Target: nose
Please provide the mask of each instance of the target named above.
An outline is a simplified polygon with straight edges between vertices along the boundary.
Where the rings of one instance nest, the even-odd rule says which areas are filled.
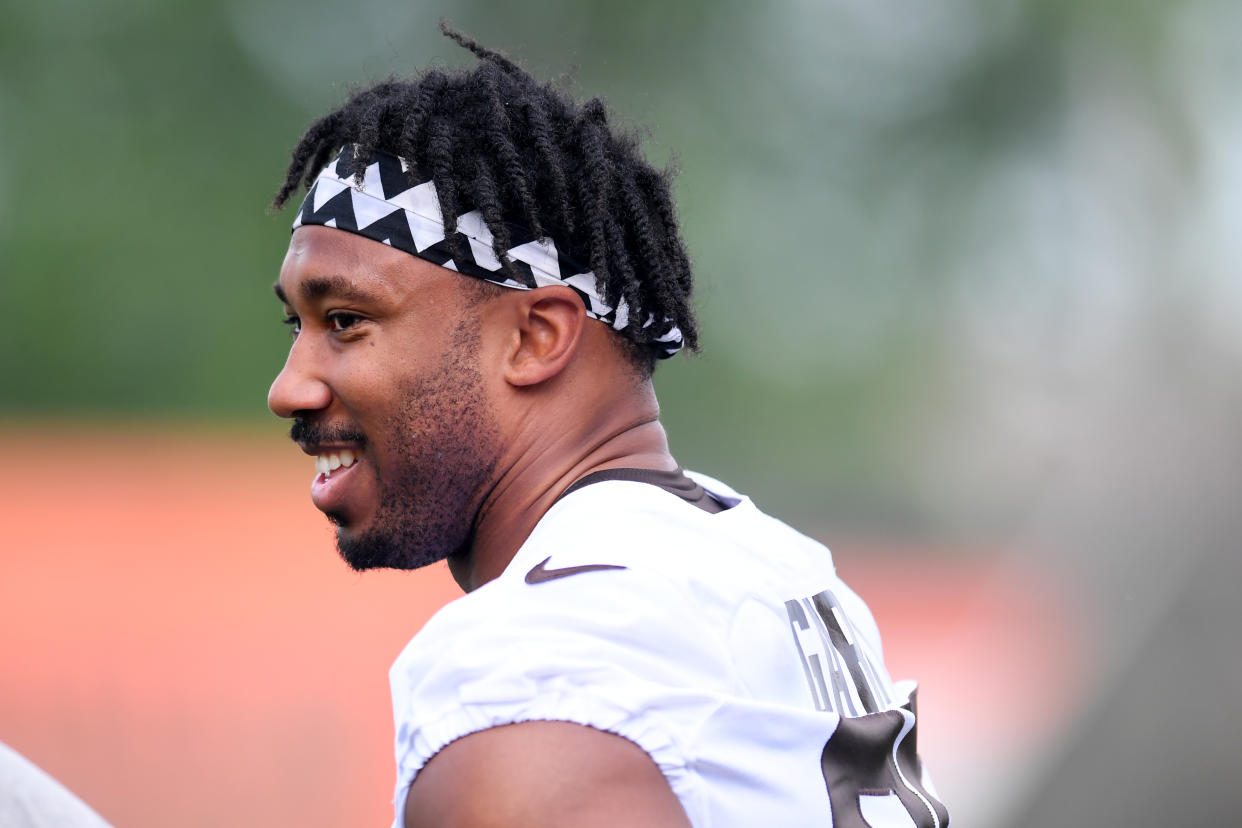
[[[328,407],[332,397],[330,388],[313,370],[314,363],[306,349],[299,348],[300,341],[295,341],[291,348],[284,367],[275,379],[269,391],[267,400],[269,409],[280,418],[293,418],[297,412],[322,410]]]

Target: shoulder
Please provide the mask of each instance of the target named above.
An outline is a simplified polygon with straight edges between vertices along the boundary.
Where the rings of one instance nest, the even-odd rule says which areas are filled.
[[[725,512],[709,514],[654,486],[623,480],[590,485],[564,498],[547,513],[500,577],[443,608],[407,646],[390,671],[397,731],[398,806],[404,801],[405,790],[436,753],[463,737],[511,724],[535,721],[571,722],[623,737],[649,755],[692,816],[702,783],[693,769],[694,746],[703,725],[727,698],[752,697],[767,680],[771,664],[793,646],[784,600],[812,595],[836,578],[829,552],[822,546],[758,511],[749,501],[716,481],[699,477],[701,485],[734,505]],[[784,694],[807,692],[795,685]]]

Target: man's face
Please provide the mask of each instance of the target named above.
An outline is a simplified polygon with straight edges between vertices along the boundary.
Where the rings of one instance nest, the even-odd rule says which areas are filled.
[[[368,239],[336,229],[310,226],[295,231],[276,286],[296,334],[286,364],[269,391],[269,407],[280,416],[295,419],[291,435],[317,461],[311,499],[336,525],[341,556],[355,569],[387,567],[411,570],[468,550],[479,505],[492,479],[501,439],[479,369],[480,327],[457,274]]]

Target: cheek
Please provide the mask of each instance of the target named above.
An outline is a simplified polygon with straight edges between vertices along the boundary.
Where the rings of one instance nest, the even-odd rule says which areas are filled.
[[[333,378],[334,386],[347,407],[369,412],[393,402],[399,395],[399,390],[407,381],[412,368],[409,358],[403,356],[402,351],[393,351],[370,341],[363,341],[352,346],[351,352],[338,362]]]

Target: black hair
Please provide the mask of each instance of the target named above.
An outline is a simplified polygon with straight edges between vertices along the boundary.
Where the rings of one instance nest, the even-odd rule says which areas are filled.
[[[550,83],[541,84],[511,60],[440,22],[441,32],[480,58],[474,68],[454,70],[429,69],[410,79],[391,78],[355,93],[339,108],[314,122],[295,146],[286,177],[273,202],[274,209],[283,206],[301,185],[309,187],[319,172],[347,142],[357,144],[355,172],[360,173],[376,149],[412,160],[421,176],[434,180],[449,240],[457,245],[456,216],[477,208],[494,237],[494,250],[508,272],[509,221],[529,227],[538,237],[552,237],[573,258],[590,266],[612,308],[623,299],[632,311],[621,336],[632,362],[649,376],[660,348],[651,341],[658,324],[644,328],[648,315],[671,320],[680,328],[686,347],[697,351],[697,325],[691,305],[692,278],[670,191],[672,171],[655,169],[640,154],[637,137],[609,127],[605,105],[598,97],[581,104]]]

